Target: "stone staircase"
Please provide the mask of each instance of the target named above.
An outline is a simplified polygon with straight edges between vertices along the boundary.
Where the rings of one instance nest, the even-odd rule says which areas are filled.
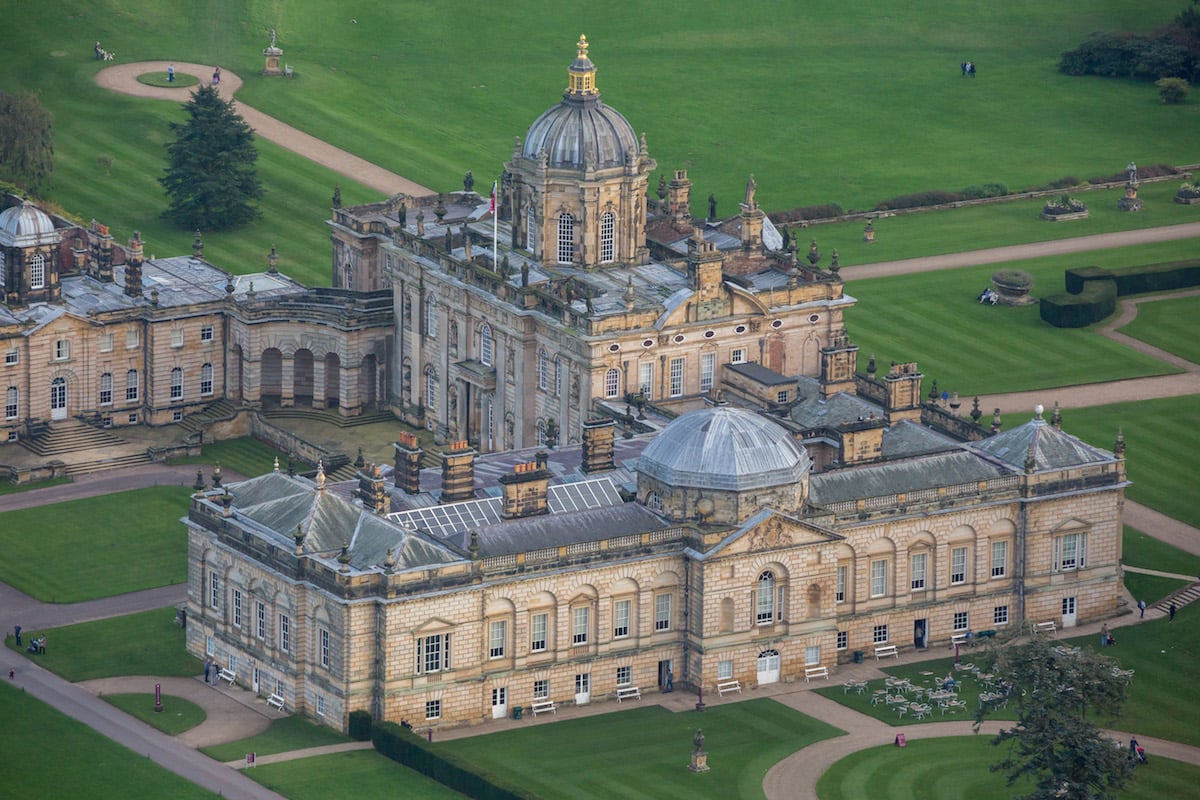
[[[1153,605],[1152,608],[1167,613],[1171,604],[1175,605],[1177,609],[1195,602],[1200,599],[1200,582],[1194,582],[1169,595]]]
[[[128,443],[108,430],[95,427],[78,420],[64,420],[51,423],[39,435],[19,441],[23,447],[41,457],[66,463],[66,472],[72,476],[100,471],[151,463],[152,459],[146,452]]]
[[[202,411],[188,415],[178,424],[179,428],[187,434],[201,433],[212,422],[231,419],[238,413],[239,409],[232,403],[226,400],[221,400],[205,407]]]
[[[268,419],[274,420],[297,419],[322,422],[342,428],[349,428],[378,423],[397,423],[396,417],[388,412],[378,412],[352,417],[345,417],[332,411],[304,407],[282,408],[275,407],[261,409],[260,414]]]

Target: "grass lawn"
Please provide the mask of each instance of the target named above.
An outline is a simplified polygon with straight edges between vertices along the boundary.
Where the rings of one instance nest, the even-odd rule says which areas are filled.
[[[1121,332],[1150,344],[1194,363],[1200,363],[1200,340],[1195,334],[1195,322],[1200,316],[1200,295],[1159,300],[1139,304],[1137,318],[1122,328]]]
[[[1187,575],[1200,575],[1200,557],[1180,549],[1126,525],[1123,532],[1123,562],[1128,565]]]
[[[115,676],[138,675],[161,677],[189,677],[202,674],[202,663],[186,653],[184,631],[174,623],[174,608],[165,608],[125,616],[55,628],[48,631],[26,630],[22,632],[23,640],[31,639],[43,633],[47,634],[47,654],[29,657],[45,668],[72,682]],[[18,650],[10,634],[4,642],[11,649]]]
[[[18,484],[11,483],[6,481],[0,482],[0,495],[17,493],[25,491],[40,489],[70,483],[71,479],[67,477],[54,478]]]
[[[186,513],[188,488],[163,486],[137,490],[0,513],[0,579],[41,601],[57,603],[70,603],[166,585],[186,582],[186,530],[177,520]]]
[[[1033,790],[1032,780],[1007,787],[1004,775],[992,772],[987,768],[1001,757],[1001,750],[988,744],[993,737],[981,735],[910,741],[905,749],[888,746],[859,751],[839,761],[822,776],[817,785],[820,800],[857,800],[868,797],[878,800],[957,800],[968,797],[974,800],[1008,800],[1017,792]],[[1189,796],[1200,779],[1200,767],[1151,755],[1151,767],[1136,769],[1134,778],[1117,797],[1123,800],[1150,800],[1160,798]]]
[[[1196,102],[1163,106],[1150,83],[1063,76],[1054,70],[1058,55],[1096,30],[1151,29],[1179,12],[1179,0],[1148,0],[1135,6],[1113,0],[1082,0],[1069,6],[1022,0],[982,8],[968,0],[931,4],[905,0],[872,10],[821,3],[796,15],[767,0],[741,4],[696,0],[682,17],[675,7],[624,0],[581,11],[567,22],[529,27],[528,19],[557,19],[546,0],[436,9],[413,0],[343,9],[310,0],[281,4],[224,0],[167,9],[151,0],[67,0],[25,8],[21,36],[11,36],[0,79],[8,91],[35,90],[55,116],[56,173],[44,191],[69,211],[110,224],[119,241],[140,228],[150,253],[188,253],[192,232],[173,230],[159,219],[166,122],[182,118],[177,104],[118,96],[94,85],[96,38],[122,62],[151,59],[218,63],[247,80],[238,99],[427,186],[453,190],[469,168],[481,182],[498,173],[514,141],[558,96],[579,32],[588,34],[603,96],[643,131],[663,173],[688,168],[698,199],[715,192],[721,213],[733,213],[750,171],[760,175],[759,201],[769,210],[829,201],[863,209],[899,193],[1000,181],[1019,189],[1074,173],[1082,178],[1119,171],[1128,161],[1188,163],[1200,122]],[[376,193],[260,141],[260,170],[267,193],[262,220],[231,233],[205,235],[207,256],[237,273],[261,269],[272,243],[280,244],[280,269],[304,281],[328,283],[328,200],[336,181],[349,205],[379,198]],[[295,80],[261,77],[261,51],[273,26]],[[978,79],[962,79],[957,66],[967,56],[980,66]],[[1124,216],[1124,224],[1141,225],[1159,209],[1152,201],[1145,213]],[[693,102],[699,88],[709,102]]]
[[[0,705],[4,710],[4,724],[0,726],[0,750],[4,755],[4,782],[13,797],[40,800],[87,797],[91,800],[125,800],[131,796],[187,800],[217,797],[103,736],[83,724],[53,709],[29,695],[10,686],[6,682],[0,686]]]
[[[845,317],[851,339],[860,346],[859,368],[865,370],[869,356],[875,353],[880,374],[885,373],[890,362],[916,360],[926,377],[926,391],[936,378],[940,389],[960,392],[967,413],[973,395],[1009,392],[1178,372],[1176,368],[1098,335],[1090,329],[1058,329],[1040,320],[1037,304],[1016,308],[978,305],[976,298],[1000,264],[892,277],[848,281],[847,293],[859,299],[858,306]],[[1034,296],[1063,291],[1065,269],[1086,264],[1105,266],[1183,259],[1195,245],[1185,241],[1012,262],[1003,267],[1028,271],[1034,278]],[[1111,447],[1116,428],[1114,424],[1106,446]],[[1048,393],[1045,406],[1053,404],[1053,393]]]
[[[171,695],[162,694],[163,712],[154,711],[154,696],[152,692],[129,694],[113,694],[103,695],[101,699],[169,735],[173,736],[195,727],[205,721],[207,715],[201,707],[183,698]]]
[[[682,798],[762,798],[762,781],[768,768],[790,753],[816,741],[838,735],[839,730],[767,698],[710,707],[704,715],[671,713],[660,707],[649,707],[453,741],[438,745],[477,766],[484,773],[496,774],[543,797],[559,800],[628,797]],[[685,770],[695,728],[703,727],[711,772],[693,776]]]
[[[1189,524],[1200,528],[1200,508],[1193,502],[1195,478],[1200,472],[1200,396],[1193,395],[1174,398],[1147,400],[1077,409],[1063,409],[1063,430],[1094,445],[1111,450],[1115,442],[1117,430],[1122,428],[1126,444],[1127,475],[1133,483],[1126,491],[1128,498]],[[1136,565],[1192,574],[1190,570],[1176,569],[1165,559],[1157,562],[1158,566],[1131,561]],[[1024,422],[1026,418],[1005,417],[1005,427],[1010,428]],[[1052,392],[1048,392],[1046,407],[1054,401]]]
[[[204,444],[201,455],[180,457],[169,459],[168,463],[172,465],[204,464],[208,465],[219,464],[225,469],[230,469],[248,477],[253,477],[272,471],[274,467],[274,460],[278,457],[281,469],[286,469],[289,455],[250,436],[220,441]],[[297,459],[292,462],[297,471],[304,471],[314,468]]]
[[[322,800],[351,796],[357,800],[393,800],[399,796],[408,800],[447,800],[464,796],[371,750],[339,753],[261,766],[244,771],[247,776],[292,800]]]
[[[274,720],[266,731],[253,737],[202,749],[205,754],[219,761],[226,762],[241,758],[248,752],[254,752],[260,756],[314,747],[349,742],[348,738],[327,727],[318,725],[304,718],[292,716]]]

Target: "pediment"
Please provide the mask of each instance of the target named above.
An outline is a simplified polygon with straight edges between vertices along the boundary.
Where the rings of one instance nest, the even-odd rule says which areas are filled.
[[[439,617],[432,617],[413,629],[414,634],[435,634],[444,632],[452,629],[456,626],[451,622]]]
[[[820,544],[830,541],[832,537],[828,534],[805,525],[797,520],[778,514],[767,512],[755,516],[728,538],[719,549],[723,555],[733,555],[741,553],[756,553],[802,546]]]

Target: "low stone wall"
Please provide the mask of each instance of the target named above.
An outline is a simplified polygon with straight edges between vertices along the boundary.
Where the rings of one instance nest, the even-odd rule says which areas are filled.
[[[251,435],[310,464],[315,464],[322,460],[327,465],[339,457],[343,462],[346,457],[342,454],[331,453],[291,432],[277,426],[255,413],[245,415],[249,417]]]

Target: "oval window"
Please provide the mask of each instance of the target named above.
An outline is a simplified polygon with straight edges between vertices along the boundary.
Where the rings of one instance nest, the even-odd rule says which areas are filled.
[[[642,343],[643,348],[649,348],[653,346],[655,340],[649,339],[645,339]]]
[[[709,339],[713,338],[715,335],[715,331],[711,330],[708,330],[703,333],[704,338]]]
[[[777,329],[781,328],[783,324],[782,320],[777,320],[772,321],[771,326],[772,328]]]
[[[739,335],[741,335],[745,333],[748,327],[744,325],[739,325],[734,328],[734,332]]]
[[[619,352],[621,348],[620,344],[611,344],[608,349],[611,352]]]

